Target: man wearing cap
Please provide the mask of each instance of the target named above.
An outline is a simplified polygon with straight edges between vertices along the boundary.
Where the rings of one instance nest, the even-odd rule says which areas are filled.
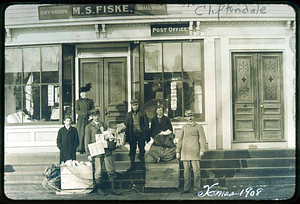
[[[78,131],[79,142],[79,146],[77,148],[77,152],[80,152],[82,155],[85,151],[85,143],[84,145],[85,139],[85,129],[88,123],[88,120],[90,115],[90,111],[95,108],[93,100],[86,97],[87,92],[89,91],[91,87],[91,83],[89,83],[85,86],[80,88],[79,91],[80,95],[80,99],[77,100],[75,106],[76,113],[78,116],[76,127]]]
[[[102,170],[103,162],[105,162],[105,165],[109,181],[111,182],[111,193],[114,195],[121,195],[121,193],[114,187],[116,187],[115,180],[117,176],[115,169],[114,161],[112,151],[116,149],[116,142],[107,138],[104,139],[107,141],[107,148],[104,148],[105,153],[91,157],[90,154],[88,147],[88,144],[95,143],[96,141],[96,137],[95,139],[96,134],[102,134],[106,129],[106,125],[102,122],[99,121],[100,117],[100,112],[98,109],[94,109],[90,111],[92,118],[92,122],[86,126],[85,133],[85,147],[88,158],[93,164],[93,169],[96,188],[99,195],[105,196],[107,194],[103,191],[102,180]]]
[[[185,116],[187,117],[188,123],[182,127],[182,133],[178,139],[178,143],[176,149],[176,157],[182,161],[183,161],[184,171],[184,190],[180,193],[187,193],[191,191],[191,174],[190,165],[192,165],[194,174],[194,190],[197,194],[200,190],[201,183],[200,166],[200,161],[205,152],[206,144],[206,139],[204,131],[202,125],[196,123],[193,119],[193,114],[192,110],[185,111]]]
[[[142,164],[142,168],[145,169],[144,157],[145,153],[145,141],[150,141],[150,138],[148,134],[147,134],[149,130],[149,124],[147,116],[145,112],[140,110],[139,103],[138,99],[134,99],[130,102],[131,104],[132,111],[131,111],[126,114],[125,123],[126,128],[125,131],[126,135],[126,139],[125,141],[129,143],[130,147],[129,158],[130,156],[131,165],[129,169],[127,170],[128,172],[136,170],[135,169],[135,159],[137,144],[138,142],[139,153],[139,157],[137,157],[141,160]]]

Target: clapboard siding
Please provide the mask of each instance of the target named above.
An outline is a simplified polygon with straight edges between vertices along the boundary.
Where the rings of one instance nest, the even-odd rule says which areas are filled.
[[[216,14],[212,15],[208,15],[209,9],[209,5],[207,4],[196,5],[180,4],[172,5],[168,5],[167,9],[168,11],[168,15],[148,16],[141,16],[137,15],[133,16],[126,16],[104,17],[83,18],[77,19],[60,19],[52,20],[40,21],[38,17],[38,5],[13,5],[8,7],[5,11],[5,25],[10,26],[14,25],[31,24],[40,24],[54,22],[60,23],[67,22],[89,21],[93,21],[101,19],[102,20],[117,20],[128,19],[132,20],[137,19],[155,19],[159,18],[163,19],[182,18],[202,18],[199,20],[203,20],[212,19],[217,20]],[[225,19],[226,18],[259,18],[265,18],[286,19],[295,18],[295,14],[294,10],[291,6],[285,5],[260,5],[260,7],[266,6],[267,8],[265,14],[256,15],[254,14],[229,14],[221,13],[220,16]],[[199,6],[206,6],[205,10],[198,10],[203,15],[197,15],[195,12]],[[218,4],[213,4],[215,5],[211,5],[211,10],[217,11],[219,6]],[[246,5],[231,5],[239,8],[244,9]],[[256,8],[256,5],[251,5],[247,5],[249,10]]]

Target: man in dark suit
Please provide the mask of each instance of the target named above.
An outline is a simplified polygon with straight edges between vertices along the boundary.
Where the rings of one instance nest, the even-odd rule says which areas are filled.
[[[173,129],[170,119],[163,114],[164,112],[164,107],[160,105],[158,105],[155,110],[156,114],[156,115],[151,121],[151,134],[154,141],[146,155],[146,162],[149,163],[154,163],[160,161],[158,160],[165,161],[169,161],[175,159],[176,153],[176,147],[173,141],[174,138]]]
[[[147,134],[149,130],[149,124],[147,116],[145,112],[140,110],[139,103],[138,99],[134,99],[130,102],[131,104],[132,111],[131,111],[126,114],[125,123],[126,128],[125,131],[126,135],[126,139],[125,142],[128,142],[130,146],[130,150],[129,155],[131,163],[131,164],[130,168],[126,171],[130,172],[135,170],[135,161],[136,149],[138,143],[139,151],[139,157],[138,157],[142,162],[143,169],[145,169],[144,162],[145,148],[145,141],[149,142],[150,138]]]

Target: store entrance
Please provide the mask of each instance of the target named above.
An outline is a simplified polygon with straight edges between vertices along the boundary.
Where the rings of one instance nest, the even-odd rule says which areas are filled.
[[[234,135],[233,142],[258,141],[283,141],[283,115],[284,113],[283,108],[282,69],[282,53],[235,53],[232,55],[233,73],[233,101]]]
[[[110,127],[114,127],[118,123],[124,122],[127,109],[127,85],[126,78],[127,80],[126,65],[126,60],[125,56],[120,58],[90,58],[80,59],[80,86],[83,86],[88,83],[92,83],[92,88],[88,93],[88,97],[94,100],[95,106],[97,108],[100,110],[100,114],[101,120],[107,123]]]

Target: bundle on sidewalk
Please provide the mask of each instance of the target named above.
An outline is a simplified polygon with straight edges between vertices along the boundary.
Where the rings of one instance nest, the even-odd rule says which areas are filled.
[[[75,160],[69,160],[59,165],[51,165],[47,167],[44,173],[44,179],[42,183],[43,187],[48,190],[54,190],[57,195],[76,194],[84,194],[91,193],[94,189],[92,162],[79,162]]]

